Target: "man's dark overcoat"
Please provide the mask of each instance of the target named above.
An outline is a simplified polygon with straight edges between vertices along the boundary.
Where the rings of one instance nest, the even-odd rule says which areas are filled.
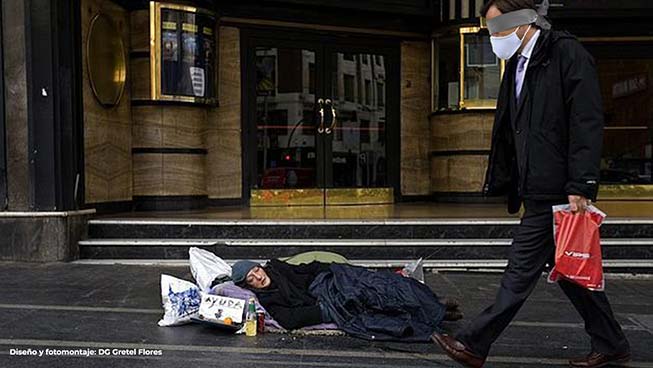
[[[565,200],[567,195],[580,195],[594,200],[597,195],[604,124],[601,96],[594,60],[575,37],[566,32],[542,30],[531,57],[519,101],[514,97],[516,61],[516,56],[509,61],[501,84],[492,137],[492,145],[484,189],[486,195],[509,195],[509,213],[517,213],[522,200]]]

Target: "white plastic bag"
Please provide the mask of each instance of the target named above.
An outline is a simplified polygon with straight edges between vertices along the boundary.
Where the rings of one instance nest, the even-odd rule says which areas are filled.
[[[190,282],[173,277],[173,276],[161,274],[161,289],[162,303],[164,310],[164,316],[158,323],[159,326],[172,326],[181,325],[190,322],[191,318],[198,316],[201,299],[200,291],[197,286]]]
[[[423,260],[422,258],[417,260],[409,263],[405,265],[401,272],[402,275],[413,278],[424,284]]]
[[[214,254],[208,251],[194,247],[189,248],[189,261],[192,274],[196,281],[197,285],[201,291],[206,292],[210,290],[212,282],[217,278],[231,275],[231,267],[223,260]]]

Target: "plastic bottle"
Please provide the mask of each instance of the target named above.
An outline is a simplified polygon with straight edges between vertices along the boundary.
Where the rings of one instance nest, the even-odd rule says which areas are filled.
[[[245,326],[245,332],[246,336],[252,337],[257,335],[257,316],[255,304],[255,298],[250,298],[248,305],[248,309],[246,317]]]

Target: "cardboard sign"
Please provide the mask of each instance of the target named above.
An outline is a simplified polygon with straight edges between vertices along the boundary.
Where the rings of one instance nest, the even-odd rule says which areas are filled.
[[[243,316],[247,302],[245,300],[215,295],[203,294],[199,309],[200,318],[209,321],[224,321],[226,317],[231,319],[233,323],[238,324],[242,322]]]

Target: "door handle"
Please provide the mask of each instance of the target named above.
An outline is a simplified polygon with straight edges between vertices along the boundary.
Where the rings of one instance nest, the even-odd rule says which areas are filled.
[[[332,114],[332,123],[330,127],[325,129],[326,134],[331,134],[333,131],[337,122],[337,116],[335,108],[333,103],[330,99],[326,99],[326,104],[330,106]]]
[[[318,113],[320,117],[320,124],[318,128],[318,133],[322,134],[325,130],[324,125],[324,100],[321,98],[317,101],[320,107]]]

